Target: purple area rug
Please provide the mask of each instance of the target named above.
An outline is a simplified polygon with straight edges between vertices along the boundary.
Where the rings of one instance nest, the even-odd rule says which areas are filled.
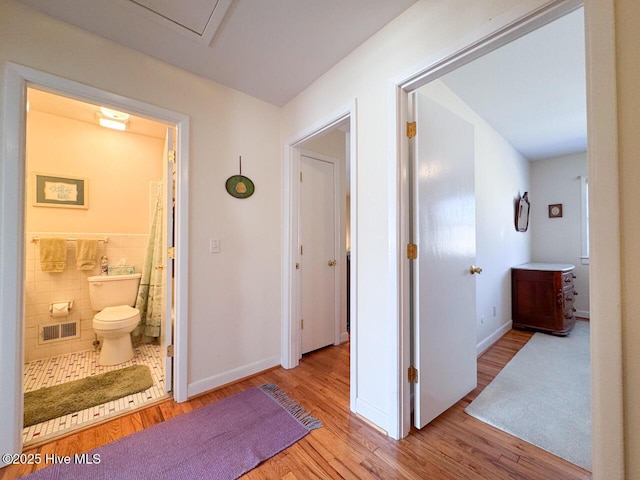
[[[161,423],[80,455],[70,457],[70,464],[56,464],[25,477],[31,480],[120,479],[124,480],[155,479],[189,480],[200,479],[214,480],[235,479],[302,438],[311,430],[323,425],[274,384],[253,388]],[[42,454],[41,463],[51,464],[53,459]]]

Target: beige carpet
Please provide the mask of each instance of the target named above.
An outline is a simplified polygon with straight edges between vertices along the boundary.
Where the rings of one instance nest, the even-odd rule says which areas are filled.
[[[496,377],[465,410],[469,414],[491,425],[548,451],[586,469],[591,471],[591,421],[590,378],[589,322],[579,321],[567,337],[559,337],[537,332]]]

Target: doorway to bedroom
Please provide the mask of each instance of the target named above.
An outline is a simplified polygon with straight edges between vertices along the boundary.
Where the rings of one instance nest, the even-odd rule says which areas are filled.
[[[409,140],[407,169],[415,176],[405,186],[409,198],[404,206],[416,220],[408,227],[409,243],[417,243],[418,259],[412,264],[414,297],[411,306],[416,315],[411,327],[412,363],[422,375],[411,392],[415,426],[421,428],[476,387],[476,357],[511,328],[511,268],[524,264],[575,269],[576,276],[565,276],[558,295],[561,316],[573,326],[575,316],[588,318],[589,267],[582,248],[582,178],[587,174],[587,156],[584,10],[569,6],[557,19],[443,75],[434,72],[428,80],[416,82],[407,97],[411,121],[417,121],[417,134]],[[540,446],[587,469],[591,468],[590,394],[588,324],[582,321],[568,337],[554,343],[554,352],[561,352],[578,337],[580,356],[574,355],[570,366],[558,360],[558,373],[571,367],[580,388],[572,388],[570,407],[551,422],[556,428]],[[529,404],[526,417],[535,425],[529,429],[521,428],[521,414],[502,423],[496,420],[488,422],[533,443],[532,439],[550,417],[542,402],[536,399]],[[429,253],[439,249],[429,234],[444,238],[447,232],[455,232],[455,241],[443,245],[447,266],[433,285],[436,262],[430,262]],[[531,226],[527,232],[514,227],[514,202],[527,192],[531,202]],[[452,178],[453,165],[465,165],[453,155],[467,137],[469,146],[463,153],[474,194],[463,190],[462,176]],[[539,383],[547,401],[554,399],[564,404],[564,382],[557,382],[551,374]],[[446,299],[446,292],[464,299],[472,311],[457,316],[449,305],[440,310],[439,299]],[[506,402],[514,402],[522,414],[526,402],[511,392],[523,392],[518,388],[501,388],[500,411],[504,414]],[[457,352],[451,360],[442,361],[454,348],[444,346],[447,339],[459,347],[464,342],[464,354]],[[466,224],[464,215],[454,213],[461,200],[474,202],[461,210],[474,214]],[[580,429],[566,424],[567,412],[580,417]],[[565,216],[551,214],[551,203],[565,206]],[[436,289],[445,283],[445,275],[458,276],[443,292]],[[463,374],[451,371],[454,367],[468,374],[462,386],[449,379],[461,379]],[[466,268],[454,268],[453,259],[471,254],[462,261]],[[530,376],[521,375],[529,386],[535,384]],[[551,361],[551,352],[541,353],[545,361]],[[463,281],[471,284],[467,294],[462,289]],[[440,387],[439,380],[444,385],[435,393],[424,388]],[[461,238],[474,242],[471,246],[464,245]],[[437,412],[428,410],[437,402]],[[576,290],[581,293],[574,305]],[[553,305],[559,303],[554,292]],[[446,143],[447,135],[455,138]]]

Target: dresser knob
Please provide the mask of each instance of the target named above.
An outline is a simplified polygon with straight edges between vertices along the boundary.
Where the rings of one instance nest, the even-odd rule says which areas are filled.
[[[566,277],[564,281],[566,282],[564,283],[571,283],[572,279],[568,277]]]
[[[572,274],[572,278],[574,279],[577,278],[575,274]]]

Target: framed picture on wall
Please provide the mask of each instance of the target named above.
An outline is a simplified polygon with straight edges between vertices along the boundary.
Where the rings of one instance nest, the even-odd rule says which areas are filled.
[[[562,204],[550,204],[548,207],[548,214],[549,218],[559,218],[563,217]]]
[[[33,182],[35,199],[34,206],[43,207],[60,207],[65,208],[88,209],[88,180],[84,178],[72,177],[67,176],[63,177],[54,175],[39,173],[33,173]]]

